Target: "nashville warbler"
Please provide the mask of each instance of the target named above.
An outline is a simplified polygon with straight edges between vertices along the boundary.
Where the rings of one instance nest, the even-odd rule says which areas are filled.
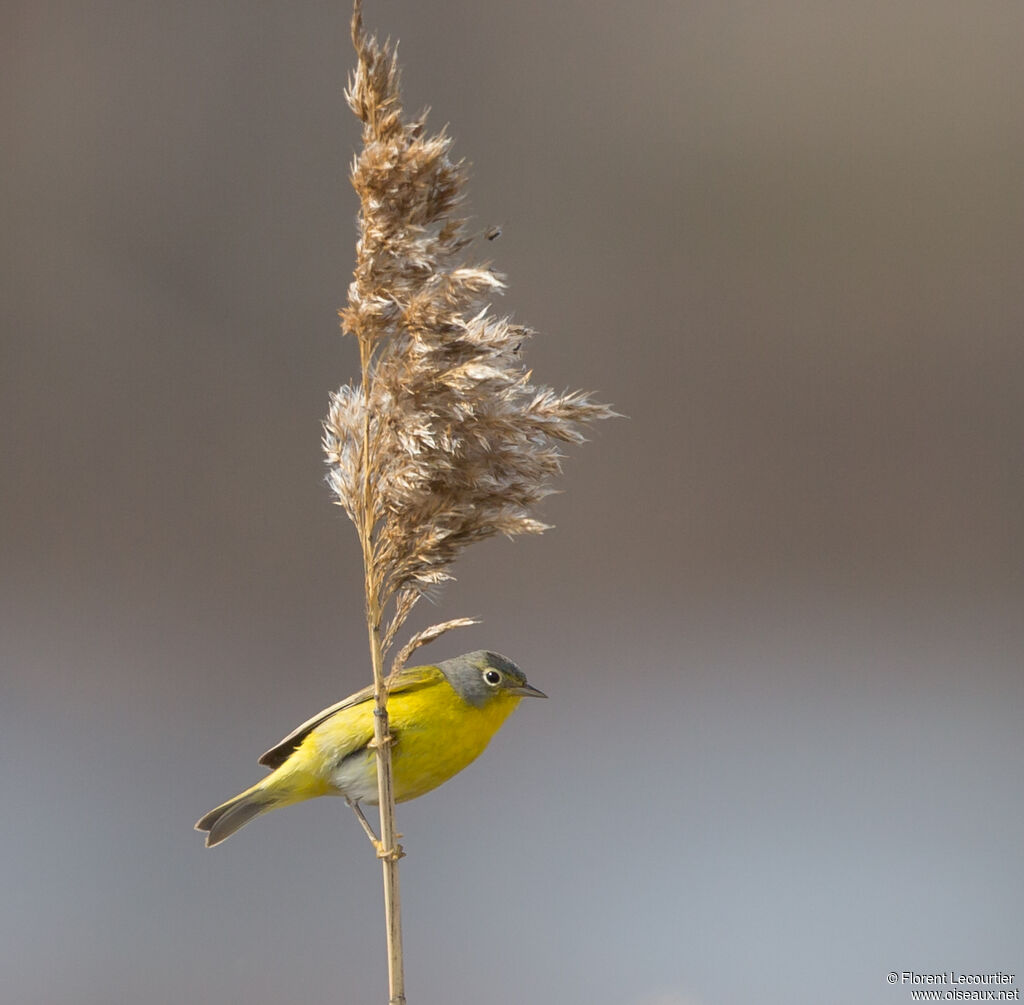
[[[389,730],[394,739],[392,750],[393,783],[396,802],[414,799],[440,785],[473,762],[524,696],[547,697],[529,684],[517,665],[494,652],[476,651],[433,665],[405,668],[389,680]],[[369,686],[312,717],[260,757],[259,762],[273,770],[261,781],[203,816],[194,827],[207,833],[206,847],[216,846],[256,816],[267,811],[323,795],[343,795],[353,804],[378,802],[376,755],[370,744],[374,734],[373,686]]]

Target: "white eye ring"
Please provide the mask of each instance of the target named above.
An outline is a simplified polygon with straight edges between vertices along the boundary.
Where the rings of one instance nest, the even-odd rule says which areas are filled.
[[[489,686],[496,687],[501,682],[502,676],[500,672],[493,669],[489,669],[483,673],[484,680]]]

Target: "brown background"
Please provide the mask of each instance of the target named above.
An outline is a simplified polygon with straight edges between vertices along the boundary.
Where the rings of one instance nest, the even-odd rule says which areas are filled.
[[[372,2],[367,21],[400,38],[409,108],[430,103],[472,165],[477,225],[502,224],[502,239],[484,247],[513,283],[500,308],[541,330],[527,357],[542,383],[596,389],[631,419],[604,424],[570,459],[545,539],[482,545],[459,566],[460,581],[415,623],[472,613],[486,624],[426,650],[435,659],[484,645],[513,656],[552,700],[523,706],[478,764],[440,791],[402,809],[410,1000],[664,1005],[907,1001],[888,971],[1024,971],[1022,576],[1024,9],[1018,2],[554,2]],[[358,134],[340,94],[352,61],[343,2],[6,3],[0,57],[3,120],[2,473],[0,999],[29,1005],[384,1000],[379,871],[346,808],[327,799],[263,819],[214,853],[203,850],[192,820],[260,775],[254,757],[306,716],[367,680],[356,543],[323,484],[318,425],[330,390],[355,373],[355,350],[334,328],[352,264],[355,202],[345,176]]]

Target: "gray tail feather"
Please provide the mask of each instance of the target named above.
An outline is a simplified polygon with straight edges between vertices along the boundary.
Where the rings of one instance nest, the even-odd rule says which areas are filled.
[[[207,832],[206,847],[212,847],[222,842],[255,817],[274,806],[274,801],[257,792],[247,791],[209,812],[196,823],[195,830]]]

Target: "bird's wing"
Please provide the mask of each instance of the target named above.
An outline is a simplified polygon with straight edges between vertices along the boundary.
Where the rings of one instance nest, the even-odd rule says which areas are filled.
[[[281,765],[313,730],[342,710],[373,700],[374,686],[370,685],[318,713],[299,726],[275,745],[260,756],[259,763],[274,770]],[[422,688],[443,678],[441,671],[436,666],[419,666],[403,669],[396,675],[388,678],[389,694]]]

